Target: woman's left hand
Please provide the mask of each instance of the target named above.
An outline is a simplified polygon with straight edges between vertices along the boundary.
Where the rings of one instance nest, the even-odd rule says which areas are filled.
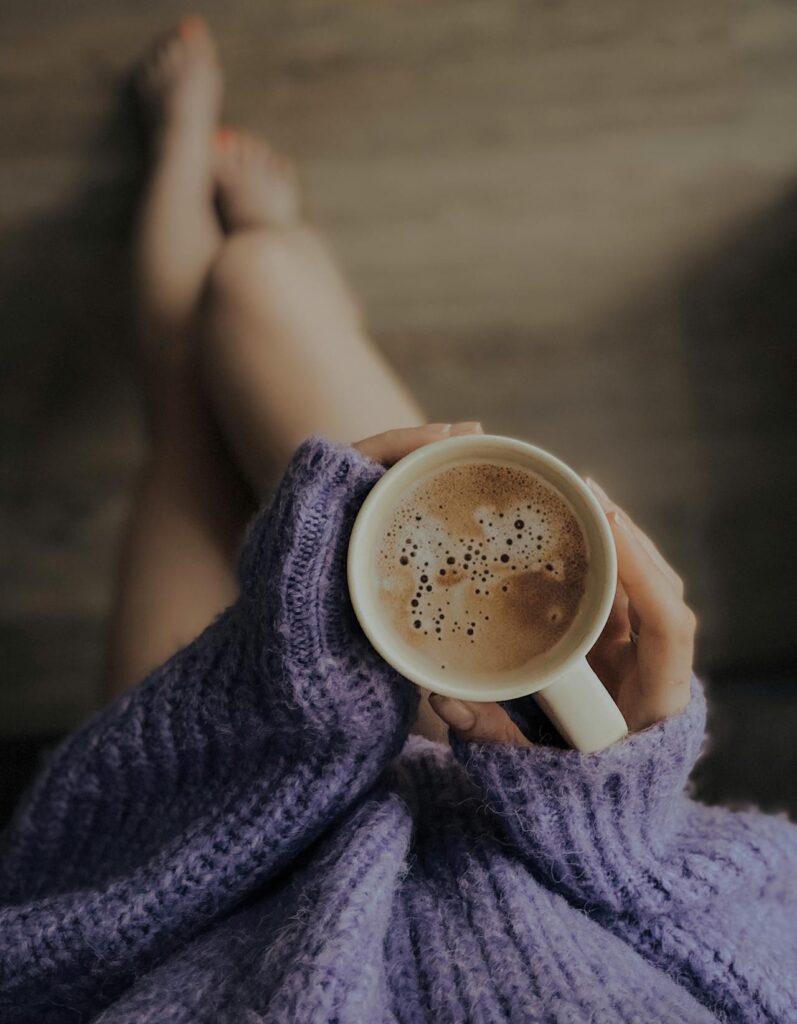
[[[689,702],[696,621],[694,613],[685,603],[683,582],[658,551],[654,544],[592,480],[588,483],[607,514],[616,545],[618,561],[618,579],[614,603],[604,630],[586,658],[617,704],[631,732],[636,732],[684,710]],[[503,742],[521,746],[532,745],[499,704],[461,701],[432,694],[429,703],[460,739],[481,742]]]

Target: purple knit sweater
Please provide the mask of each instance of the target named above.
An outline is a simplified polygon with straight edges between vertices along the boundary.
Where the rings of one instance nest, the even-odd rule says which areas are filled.
[[[697,678],[687,710],[594,755],[569,750],[549,734],[530,697],[504,704],[536,744],[528,749],[473,743],[436,744],[409,733],[418,705],[418,692],[375,654],[356,623],[346,591],[345,560],[349,531],[362,499],[384,470],[351,448],[312,437],[298,449],[271,504],[252,522],[241,561],[242,597],[191,644],[68,738],[52,756],[6,834],[0,876],[0,1018],[5,1024],[98,1021],[108,1024],[416,1023],[705,1024],[712,1021],[797,1023],[797,830],[785,817],[707,807],[688,798],[687,779],[704,742],[705,701]]]

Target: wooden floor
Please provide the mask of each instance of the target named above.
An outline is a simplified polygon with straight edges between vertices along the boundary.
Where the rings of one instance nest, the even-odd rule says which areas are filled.
[[[724,2],[437,0],[214,1],[200,7],[218,33],[227,73],[227,120],[261,130],[299,159],[314,214],[328,232],[366,305],[376,338],[436,419],[481,417],[488,429],[532,439],[598,479],[650,532],[682,575],[700,619],[699,667],[715,675],[793,665],[797,649],[794,627],[797,501],[794,395],[797,318],[797,11],[784,4],[729,5]],[[177,5],[90,0],[32,5],[5,0],[0,38],[0,230],[0,660],[0,732],[59,732],[94,709],[114,553],[142,443],[128,355],[125,243],[141,162],[124,82],[129,66],[153,35],[183,12]]]

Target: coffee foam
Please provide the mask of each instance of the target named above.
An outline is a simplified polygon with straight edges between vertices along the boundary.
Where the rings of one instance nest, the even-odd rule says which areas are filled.
[[[572,626],[585,590],[588,565],[587,544],[579,522],[563,497],[531,471],[495,463],[474,461],[447,467],[415,485],[394,512],[377,547],[378,596],[393,628],[408,645],[432,659],[437,670],[454,671],[499,672],[515,668],[550,649]]]

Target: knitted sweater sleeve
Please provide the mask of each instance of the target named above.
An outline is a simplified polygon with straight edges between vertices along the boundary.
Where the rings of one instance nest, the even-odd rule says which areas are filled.
[[[50,759],[6,834],[0,870],[0,1010],[2,1020],[50,1020],[54,1005],[90,1010],[108,1001],[131,977],[277,875],[366,792],[403,745],[417,709],[418,691],[377,656],[358,627],[348,598],[345,565],[349,533],[360,503],[384,469],[351,448],[314,437],[300,445],[271,502],[252,522],[240,561],[241,595],[203,634],[65,741]]]
[[[686,781],[704,745],[706,706],[702,683],[693,676],[690,702],[685,711],[592,755],[540,743],[528,748],[458,741],[451,733],[454,754],[480,785],[506,839],[512,844],[541,883],[559,892],[676,979],[724,1021],[797,1021],[797,829],[783,814],[768,816],[754,810],[738,811],[706,806],[690,798]]]

